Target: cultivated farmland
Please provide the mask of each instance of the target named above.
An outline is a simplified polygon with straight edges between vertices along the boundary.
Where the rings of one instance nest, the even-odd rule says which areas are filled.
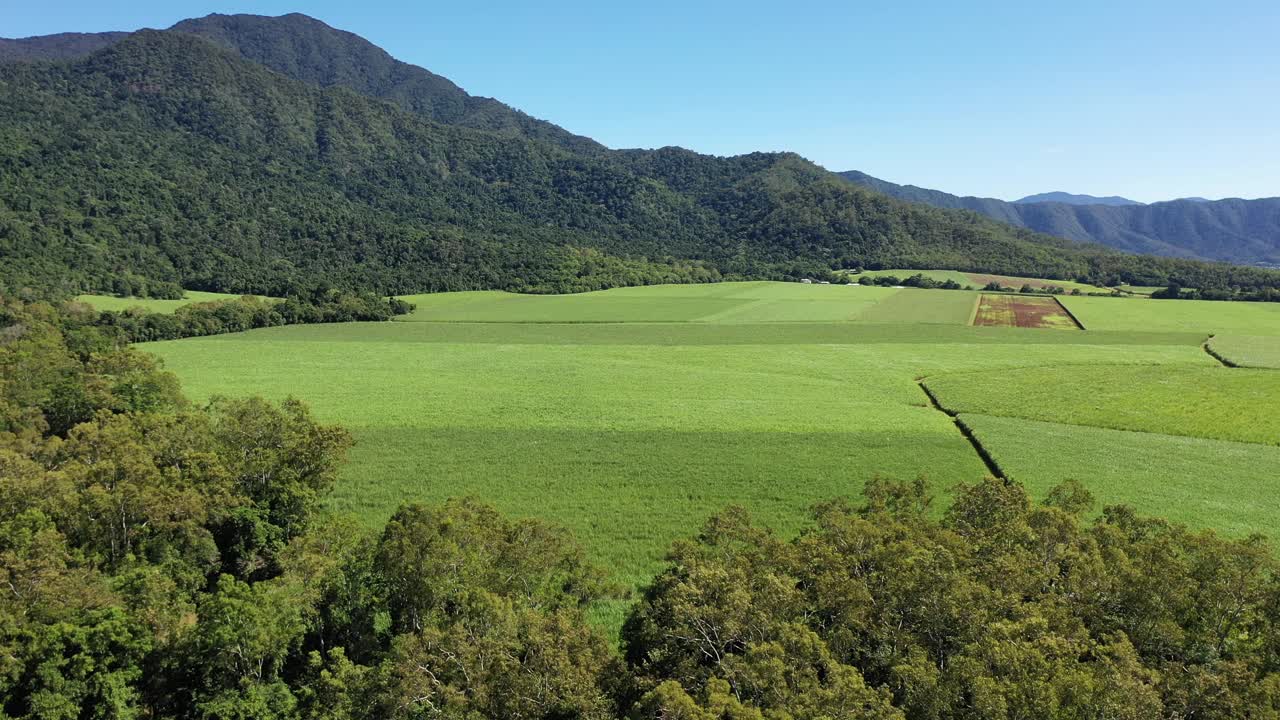
[[[1002,326],[1024,328],[1073,330],[1081,328],[1076,322],[1053,297],[1017,294],[982,294],[972,324],[979,326]]]
[[[1194,300],[1158,301],[1142,298],[1121,298],[1064,296],[1059,299],[1085,327],[1091,330],[1140,331],[1187,331],[1208,334],[1234,334],[1264,336],[1280,336],[1280,303],[1240,302],[1218,302]]]
[[[1010,478],[1026,485],[1038,497],[1065,480],[1076,479],[1088,487],[1102,505],[1127,504],[1139,509],[1157,509],[1168,519],[1197,527],[1210,526],[1230,535],[1243,536],[1256,532],[1273,533],[1280,518],[1280,495],[1276,491],[1276,468],[1280,466],[1280,447],[1187,437],[967,414],[959,417],[998,461],[1001,470]]]
[[[1280,519],[1275,507],[1242,504],[1226,477],[1270,457],[1277,372],[1225,369],[1205,351],[1202,325],[1167,321],[1162,332],[1103,330],[1058,332],[967,325],[978,292],[767,283],[630,288],[571,296],[521,296],[497,291],[416,296],[417,311],[400,322],[286,327],[146,345],[179,374],[192,397],[257,394],[307,399],[321,418],[350,426],[359,440],[332,503],[377,526],[402,502],[476,495],[508,512],[549,518],[577,532],[594,558],[631,585],[651,575],[668,543],[726,504],[740,504],[783,534],[798,531],[811,504],[835,496],[855,497],[870,477],[927,478],[936,492],[981,477],[987,469],[949,416],[933,408],[917,382],[923,377],[946,406],[972,420],[993,441],[991,453],[1041,493],[1077,463],[1075,444],[1046,442],[1038,460],[1018,426],[1059,438],[1119,427],[1250,441],[1218,445],[1170,435],[1122,434],[1107,453],[1109,470],[1076,475],[1107,499],[1133,501],[1143,509],[1233,531]],[[1166,455],[1175,468],[1196,467],[1219,478],[1182,492],[1148,493],[1136,444]],[[1178,310],[1183,302],[1099,298],[1088,310],[1105,325],[1109,307],[1124,317],[1131,304]],[[1222,401],[1182,402],[1194,389],[1219,378]],[[1277,321],[1268,331],[1280,335],[1280,315],[1219,302],[1223,314],[1254,312]],[[603,622],[616,623],[621,611],[616,603],[600,610]],[[1242,402],[1260,408],[1256,414],[1232,412]],[[1013,295],[981,295],[1015,300],[1054,301]],[[1036,474],[1029,467],[1038,461],[1055,472]],[[1116,394],[1105,393],[1114,378],[1123,379]]]
[[[1242,367],[1248,367],[1280,369],[1280,335],[1262,336],[1233,335],[1214,336],[1207,344],[1209,349],[1228,363]]]
[[[927,380],[927,385],[947,410],[1108,428],[1280,445],[1280,373],[1268,370],[1232,369],[1223,367],[1206,356],[1201,366],[1133,366],[1085,365],[1033,367],[989,372],[938,375]]]

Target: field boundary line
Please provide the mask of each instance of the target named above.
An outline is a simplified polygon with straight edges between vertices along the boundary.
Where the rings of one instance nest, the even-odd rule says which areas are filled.
[[[926,378],[917,379],[917,384],[929,400],[932,407],[952,419],[953,423],[973,448],[985,466],[991,476],[1009,483],[1009,479],[990,452],[985,448],[969,426],[963,422],[958,413],[951,412],[942,405],[937,397],[926,384]]]
[[[1240,365],[1222,355],[1212,348],[1210,343],[1217,336],[1211,333],[1201,345],[1204,352],[1224,366],[1228,368],[1240,368]]]
[[[1059,297],[1052,295],[1050,296],[1060,308],[1076,325],[1079,330],[1087,330],[1083,324],[1067,306],[1063,303]]]
[[[983,293],[980,292],[975,294],[975,298],[971,309],[969,315],[967,326],[974,327],[975,323],[982,301]]]

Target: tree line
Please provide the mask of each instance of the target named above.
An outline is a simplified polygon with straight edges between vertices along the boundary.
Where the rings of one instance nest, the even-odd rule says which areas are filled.
[[[121,311],[105,311],[98,314],[95,321],[98,326],[114,331],[119,341],[126,343],[177,339],[246,331],[253,329],[286,325],[367,321],[385,321],[413,311],[413,305],[397,298],[383,298],[367,293],[353,293],[330,288],[319,287],[307,294],[293,294],[283,299],[243,296],[239,298],[195,303],[181,306],[172,314],[150,312],[143,307],[132,308]]]
[[[1166,287],[1155,291],[1150,295],[1154,299],[1176,299],[1211,300],[1217,301],[1226,300],[1232,300],[1262,302],[1280,302],[1280,290],[1269,288],[1264,288],[1252,290],[1240,289],[1226,289],[1218,287],[1194,288],[1184,288],[1177,283],[1171,283]]]
[[[473,718],[755,720],[1007,718],[1271,718],[1280,713],[1280,577],[1272,547],[1260,536],[1231,540],[1109,506],[1094,514],[1090,494],[1077,483],[1064,484],[1036,503],[1019,484],[992,479],[956,488],[945,511],[936,509],[925,482],[872,481],[859,500],[833,500],[815,508],[811,525],[794,538],[778,537],[739,509],[727,509],[671,547],[665,565],[629,611],[617,648],[585,618],[592,603],[621,595],[568,532],[536,520],[507,518],[476,500],[404,505],[378,529],[332,513],[324,507],[352,440],[344,429],[318,422],[301,402],[219,398],[195,405],[151,356],[123,345],[84,306],[0,301],[0,684],[0,718]]]

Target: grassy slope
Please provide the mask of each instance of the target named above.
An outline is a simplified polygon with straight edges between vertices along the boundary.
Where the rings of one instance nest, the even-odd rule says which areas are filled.
[[[83,295],[76,297],[78,301],[84,302],[101,311],[122,311],[136,307],[140,307],[150,312],[170,314],[180,307],[194,303],[233,299],[240,297],[237,295],[196,291],[187,291],[182,299],[172,300],[139,298],[98,295]]]
[[[1091,366],[1030,368],[994,373],[953,374],[930,378],[926,383],[949,411],[1157,433],[1280,445],[1280,416],[1275,411],[1280,392],[1280,374],[1266,370],[1231,369],[1220,366],[1206,355],[1202,367],[1121,367]]]
[[[1152,300],[1136,298],[1085,297],[1068,296],[1060,298],[1064,304],[1089,330],[1137,331],[1175,331],[1200,332],[1206,335],[1236,333],[1254,335],[1280,335],[1280,303],[1257,303],[1178,300]]]
[[[997,459],[1004,473],[1026,485],[1035,497],[1043,497],[1050,488],[1067,479],[1077,479],[1087,486],[1102,505],[1125,504],[1195,527],[1212,527],[1228,534],[1240,536],[1255,532],[1272,534],[1280,521],[1280,496],[1275,493],[1275,468],[1280,466],[1280,448],[1270,446],[975,415],[960,416],[980,441]]]

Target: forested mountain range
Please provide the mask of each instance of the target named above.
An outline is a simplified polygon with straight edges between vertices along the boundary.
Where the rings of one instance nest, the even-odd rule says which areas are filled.
[[[1129,252],[1247,264],[1280,265],[1280,197],[1253,200],[1229,199],[1214,201],[1192,198],[1148,204],[1071,204],[1063,202],[1028,202],[1030,198],[1011,203],[996,199],[953,195],[941,191],[891,183],[857,171],[848,171],[839,175],[853,182],[900,199],[944,208],[970,210],[1006,223],[1043,233],[1085,242],[1098,243]]]
[[[105,47],[129,35],[127,32],[105,32],[101,33],[62,33],[51,35],[17,39],[0,38],[0,62],[54,60],[62,60],[82,57]]]
[[[1259,270],[1125,255],[960,213],[913,205],[851,184],[794,154],[778,153],[719,158],[677,149],[613,151],[494,102],[473,98],[442,78],[393,60],[374,46],[302,15],[277,18],[215,16],[181,23],[172,31],[144,31],[107,39],[90,55],[82,50],[94,42],[19,41],[28,56],[62,61],[5,62],[0,73],[0,286],[107,291],[126,276],[202,289],[269,294],[318,277],[343,287],[384,292],[493,288],[548,292],[662,281],[702,281],[730,277],[796,277],[856,266],[940,267],[1096,282],[1254,288],[1280,286],[1280,275]]]
[[[1140,205],[1144,203],[1117,196],[1111,196],[1101,197],[1083,194],[1076,194],[1057,191],[1031,195],[1012,201],[1016,204],[1022,204],[1042,202],[1056,202],[1073,205],[1107,205],[1111,206]]]

